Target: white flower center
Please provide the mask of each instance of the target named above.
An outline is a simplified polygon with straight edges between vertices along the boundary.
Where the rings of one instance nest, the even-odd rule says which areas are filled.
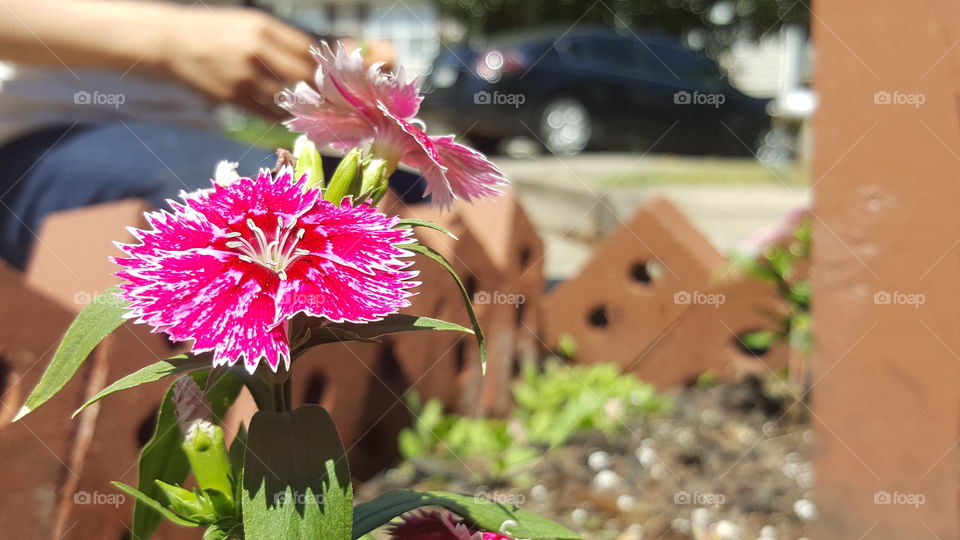
[[[226,243],[227,247],[237,249],[242,253],[238,257],[244,261],[259,264],[273,271],[283,280],[287,279],[286,270],[294,260],[311,252],[305,249],[297,249],[297,245],[305,233],[305,229],[299,227],[295,234],[291,234],[297,219],[292,218],[286,225],[282,217],[278,217],[278,223],[272,240],[268,242],[266,235],[263,230],[256,225],[252,219],[248,218],[246,224],[252,234],[255,244],[245,239],[243,233],[236,231],[230,233],[225,236],[234,239]]]

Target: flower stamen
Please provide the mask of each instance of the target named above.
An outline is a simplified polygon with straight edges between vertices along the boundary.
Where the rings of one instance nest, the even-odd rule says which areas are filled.
[[[302,228],[297,229],[296,233],[291,236],[297,219],[291,218],[289,223],[285,223],[283,217],[278,217],[278,224],[274,232],[273,240],[268,241],[265,232],[250,218],[246,219],[246,224],[256,241],[256,246],[246,239],[241,231],[233,231],[225,235],[232,240],[225,243],[226,247],[239,250],[238,256],[243,262],[256,263],[269,269],[278,275],[281,280],[287,280],[286,270],[295,260],[311,253],[306,249],[296,247],[306,234],[306,230]]]

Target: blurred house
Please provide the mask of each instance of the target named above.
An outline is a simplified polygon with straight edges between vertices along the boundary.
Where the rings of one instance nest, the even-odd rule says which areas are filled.
[[[255,3],[309,31],[322,36],[350,36],[365,41],[383,40],[393,45],[397,65],[402,65],[410,75],[426,74],[440,49],[441,19],[433,2],[429,0],[406,0],[399,2],[388,0],[260,0]]]

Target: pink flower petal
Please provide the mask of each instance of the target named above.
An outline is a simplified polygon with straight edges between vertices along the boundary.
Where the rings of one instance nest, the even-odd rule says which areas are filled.
[[[286,123],[292,130],[305,133],[318,146],[328,145],[343,150],[369,143],[372,154],[387,161],[393,167],[401,163],[418,169],[427,181],[427,193],[436,204],[449,207],[456,198],[471,200],[501,193],[496,187],[506,183],[503,174],[480,153],[455,142],[452,137],[428,137],[414,119],[421,99],[416,82],[405,83],[401,72],[394,74],[381,73],[379,64],[364,70],[362,58],[358,52],[347,54],[341,45],[335,52],[325,42],[313,53],[318,65],[315,89],[303,83],[286,93],[283,106],[295,116]]]
[[[288,319],[301,312],[335,321],[370,321],[379,319],[409,304],[415,272],[406,271],[408,252],[396,246],[410,241],[410,229],[394,230],[397,220],[365,204],[354,207],[347,200],[341,207],[321,199],[319,189],[304,190],[306,176],[293,183],[289,169],[274,178],[264,170],[256,179],[244,178],[185,196],[186,204],[170,203],[174,211],[146,214],[152,230],[132,231],[139,244],[119,245],[127,256],[112,259],[123,268],[116,273],[125,280],[120,293],[131,304],[129,316],[168,334],[175,341],[193,341],[193,352],[213,352],[214,365],[232,365],[241,360],[251,373],[263,359],[272,369],[289,368]]]

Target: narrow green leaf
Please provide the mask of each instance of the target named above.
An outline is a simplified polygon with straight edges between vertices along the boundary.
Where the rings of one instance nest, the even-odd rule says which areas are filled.
[[[192,356],[184,354],[166,359],[143,368],[118,380],[100,391],[74,412],[72,416],[76,416],[86,408],[101,399],[116,392],[159,380],[170,375],[209,367],[211,363],[209,355]]]
[[[96,346],[107,336],[123,323],[123,317],[128,304],[117,295],[120,287],[113,287],[98,295],[83,309],[67,330],[46,370],[13,421],[17,421],[53,397],[73,376]]]
[[[470,295],[459,276],[447,260],[441,254],[429,247],[418,243],[400,245],[399,247],[409,251],[423,255],[435,261],[445,268],[454,279],[460,290],[464,304],[469,316],[471,323],[480,351],[481,366],[484,373],[486,368],[486,341],[473,307]]]
[[[182,485],[190,471],[188,460],[181,446],[182,438],[177,422],[171,397],[173,385],[171,385],[162,402],[153,436],[144,447],[140,454],[138,477],[138,486],[144,493],[153,498],[159,498],[163,492],[154,481],[159,480],[172,485]],[[212,380],[210,388],[206,388],[209,372],[203,371],[186,375],[194,378],[205,390],[205,397],[217,422],[221,421],[230,405],[234,402],[242,387],[242,380],[228,372]],[[159,525],[163,517],[151,507],[138,501],[134,507],[132,530],[132,540],[144,540],[150,537]]]
[[[295,355],[315,346],[333,342],[351,341],[370,342],[376,342],[376,338],[386,335],[403,332],[424,330],[455,331],[473,334],[473,331],[458,324],[427,317],[421,317],[405,314],[393,314],[379,321],[362,324],[348,323],[338,323],[320,327],[311,328],[305,341],[296,345]]]
[[[398,221],[398,226],[406,226],[411,228],[416,227],[422,227],[432,229],[438,231],[455,240],[459,240],[459,238],[447,229],[438,224],[425,220],[410,218],[403,218]]]
[[[350,540],[352,527],[352,487],[346,458],[334,424],[325,410],[317,405],[306,405],[289,412],[260,411],[252,419],[248,435],[242,482],[242,514],[246,540],[271,540],[277,538],[322,538],[326,540]]]
[[[398,490],[386,493],[372,500],[357,506],[354,510],[353,539],[358,538],[389,522],[396,517],[415,509],[426,506],[440,506],[455,513],[485,531],[509,533],[512,538],[567,540],[579,540],[580,536],[562,526],[536,514],[514,506],[498,503],[484,498],[441,491],[419,492],[408,490]]]
[[[139,504],[143,504],[152,509],[171,521],[179,525],[190,526],[195,528],[198,524],[180,517],[163,506],[163,504],[134,488],[121,482],[113,481],[110,483],[125,493],[134,497]]]

